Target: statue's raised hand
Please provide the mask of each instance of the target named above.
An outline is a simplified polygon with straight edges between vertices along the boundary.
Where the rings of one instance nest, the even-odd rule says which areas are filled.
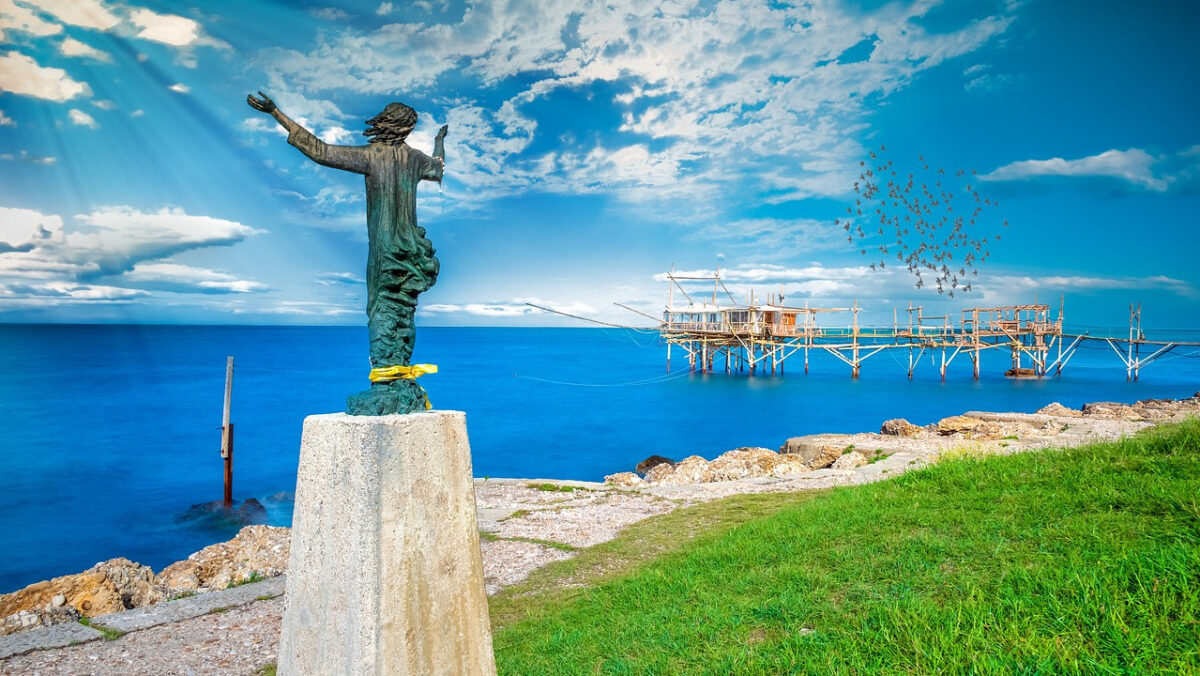
[[[438,132],[436,136],[436,139],[440,140],[445,138],[448,130],[448,125],[443,125]]]
[[[274,112],[276,108],[275,103],[266,95],[260,91],[258,93],[261,98],[257,98],[252,94],[247,96],[247,101],[249,105],[259,111],[269,114]]]

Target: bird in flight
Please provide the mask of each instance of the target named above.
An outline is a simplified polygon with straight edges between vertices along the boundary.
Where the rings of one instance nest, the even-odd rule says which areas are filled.
[[[917,163],[911,173],[886,155],[886,145],[880,144],[878,151],[868,151],[868,158],[859,162],[861,172],[853,183],[855,205],[846,209],[852,219],[834,220],[849,234],[848,243],[857,244],[862,256],[873,248],[886,256],[893,252],[914,278],[916,288],[924,287],[923,269],[933,273],[931,282],[941,294],[969,293],[973,287],[963,281],[969,275],[979,277],[978,267],[990,257],[989,239],[999,240],[1000,236],[986,232],[996,220],[991,216],[999,203],[979,193],[978,186],[965,182],[977,174],[977,170],[957,169],[948,172],[942,167],[933,169],[923,154],[917,154]],[[864,206],[878,224],[869,230],[864,229],[861,221],[853,225],[850,220],[863,215]],[[886,270],[886,261],[870,263],[870,270]],[[957,261],[957,267],[950,268],[948,261]],[[1008,219],[1002,219],[1002,227],[1009,227]]]

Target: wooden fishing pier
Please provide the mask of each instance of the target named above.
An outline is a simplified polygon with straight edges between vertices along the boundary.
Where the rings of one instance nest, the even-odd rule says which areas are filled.
[[[669,297],[658,330],[667,347],[667,370],[671,368],[672,348],[683,350],[690,370],[708,373],[721,366],[726,373],[782,374],[790,358],[803,359],[804,373],[808,373],[811,355],[826,353],[848,365],[852,379],[858,377],[864,361],[886,350],[907,351],[909,379],[925,354],[940,355],[940,376],[944,382],[947,368],[962,354],[971,360],[974,379],[980,379],[981,354],[988,350],[1009,350],[1012,363],[1005,376],[1036,378],[1059,375],[1083,343],[1096,340],[1108,344],[1126,367],[1127,380],[1137,381],[1140,369],[1180,346],[1200,346],[1200,342],[1147,340],[1141,329],[1141,306],[1131,307],[1128,337],[1106,337],[1064,331],[1064,302],[1060,299],[1057,317],[1051,317],[1049,305],[1039,304],[966,308],[959,317],[925,315],[921,306],[907,306],[903,323],[898,310],[893,311],[893,326],[860,326],[860,306],[825,308],[784,306],[782,296],[771,295],[762,303],[752,294],[740,305],[722,282],[719,271],[712,276],[690,277],[668,273]],[[680,282],[710,281],[714,284],[710,297],[698,300],[689,295]],[[722,289],[732,304],[717,304]],[[676,305],[676,290],[687,303]]]

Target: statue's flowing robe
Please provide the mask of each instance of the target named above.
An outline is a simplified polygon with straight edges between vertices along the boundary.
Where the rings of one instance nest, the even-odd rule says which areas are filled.
[[[289,134],[288,142],[318,164],[365,175],[369,248],[366,280],[368,295],[367,307],[371,363],[374,368],[409,364],[415,339],[414,316],[418,295],[434,286],[439,270],[439,262],[424,229],[416,224],[416,189],[420,180],[442,180],[443,163],[405,144],[392,145],[380,143],[361,146],[341,146],[324,143],[306,130],[298,128]]]

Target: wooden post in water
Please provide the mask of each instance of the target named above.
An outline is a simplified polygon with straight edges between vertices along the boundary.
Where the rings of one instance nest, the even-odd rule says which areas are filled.
[[[232,494],[233,474],[233,425],[230,421],[231,401],[234,361],[234,356],[228,356],[227,363],[223,411],[221,455],[224,461],[224,487],[223,502],[225,507],[231,507],[233,502]]]

